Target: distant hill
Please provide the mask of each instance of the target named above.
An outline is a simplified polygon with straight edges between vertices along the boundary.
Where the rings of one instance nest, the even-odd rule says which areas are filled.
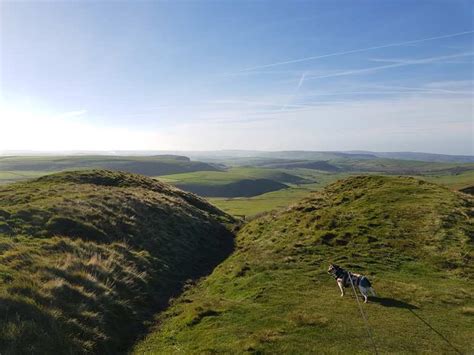
[[[408,160],[400,160],[384,158],[379,158],[370,160],[346,159],[330,162],[342,171],[355,172],[375,172],[400,175],[413,175],[436,174],[449,174],[453,175],[471,171],[474,171],[474,163],[449,163],[427,162]]]
[[[348,269],[368,276],[379,295],[363,306],[378,353],[473,353],[471,318],[474,313],[472,273],[473,214],[474,200],[467,195],[453,192],[443,187],[408,177],[365,176],[346,179],[335,183],[281,212],[268,214],[246,224],[238,233],[235,252],[215,269],[213,273],[194,288],[187,291],[159,318],[157,329],[135,348],[136,353],[174,353],[178,348],[181,353],[277,353],[298,354],[331,353],[364,354],[375,352],[351,289],[342,299],[335,281],[326,273],[329,263],[336,263]]]
[[[248,197],[260,195],[268,192],[275,191],[287,188],[288,186],[277,181],[266,179],[241,179],[237,181],[224,184],[218,184],[212,185],[195,183],[197,184],[189,183],[175,184],[178,188],[195,193],[201,196],[210,197]]]
[[[215,166],[207,163],[196,161],[192,161],[188,158],[184,156],[167,155],[147,156],[116,156],[94,155],[91,156],[0,156],[0,172],[5,171],[13,171],[21,174],[23,172],[53,172],[76,169],[107,169],[117,171],[122,171],[152,176],[199,171],[216,171],[220,170]]]
[[[265,158],[280,159],[299,160],[324,161],[342,159],[357,159],[357,160],[382,158],[431,162],[448,163],[474,163],[474,155],[457,155],[439,154],[416,152],[384,152],[362,151],[307,151],[303,150],[285,151],[265,151],[225,150],[223,151],[193,152],[182,152],[186,155],[202,161],[223,162],[241,162],[261,159]]]
[[[455,155],[437,154],[429,153],[407,152],[372,152],[356,151],[349,153],[358,155],[363,154],[369,154],[377,157],[384,158],[403,160],[422,161],[428,162],[451,163],[474,163],[474,156],[470,155]]]
[[[259,166],[270,168],[285,169],[294,169],[298,168],[307,169],[317,170],[331,172],[337,172],[342,171],[342,169],[333,164],[326,161],[320,161],[298,160],[289,160],[285,161],[259,163]]]
[[[233,239],[226,226],[233,222],[232,218],[200,198],[144,176],[100,170],[53,174],[31,181],[7,185],[0,188],[0,354],[35,354],[124,353],[152,318],[155,312],[166,306],[170,297],[178,292],[184,282],[204,275],[232,251]]]
[[[205,197],[250,197],[259,195],[268,192],[275,191],[288,188],[288,184],[301,184],[308,183],[308,180],[300,176],[288,173],[278,169],[271,169],[251,167],[240,167],[236,168],[231,168],[224,171],[214,171],[209,172],[205,171],[181,174],[168,175],[160,177],[161,180],[168,182],[184,190],[192,192]]]
[[[383,152],[361,151],[350,151],[346,152],[330,151],[282,151],[278,152],[260,152],[255,156],[264,157],[270,157],[282,159],[322,160],[354,159],[359,160],[383,158],[401,160],[406,160],[445,163],[474,163],[474,156],[464,155],[452,155],[427,153],[407,152]]]

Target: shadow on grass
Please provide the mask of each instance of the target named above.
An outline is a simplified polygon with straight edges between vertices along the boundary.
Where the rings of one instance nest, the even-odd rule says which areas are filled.
[[[391,307],[407,309],[409,310],[418,309],[418,307],[416,306],[403,301],[392,298],[380,297],[370,297],[370,301],[376,303],[377,303],[385,307]]]
[[[418,319],[422,322],[442,339],[450,346],[452,350],[459,354],[463,353],[457,349],[443,334],[436,329],[427,321],[414,311],[420,308],[416,306],[406,302],[391,298],[377,297],[371,297],[370,300],[375,303],[377,303],[385,307],[394,307],[399,308],[406,309]]]
[[[53,316],[42,310],[35,305],[21,300],[16,300],[0,297],[0,352],[7,354],[35,353],[40,354],[52,353],[61,354],[69,354],[73,353],[77,350],[76,345],[65,336],[60,336],[56,329],[59,325]],[[77,328],[70,331],[81,331],[81,329]],[[48,339],[47,343],[39,339]]]

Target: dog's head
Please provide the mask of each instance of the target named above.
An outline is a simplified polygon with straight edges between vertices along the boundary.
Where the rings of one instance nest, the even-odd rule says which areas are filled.
[[[327,272],[330,274],[332,274],[336,273],[337,270],[341,268],[339,266],[334,264],[330,264]]]

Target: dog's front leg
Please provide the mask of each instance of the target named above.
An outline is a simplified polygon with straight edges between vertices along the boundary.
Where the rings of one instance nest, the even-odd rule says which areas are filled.
[[[345,296],[344,295],[344,288],[342,282],[343,281],[337,280],[337,283],[340,289],[341,293],[341,297]]]

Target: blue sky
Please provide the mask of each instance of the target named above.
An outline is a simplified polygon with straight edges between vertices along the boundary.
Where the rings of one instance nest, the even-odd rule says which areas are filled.
[[[0,124],[0,150],[105,150],[134,149],[167,150],[264,149],[419,151],[458,154],[474,154],[473,102],[474,8],[471,1],[446,0],[416,1],[372,0],[332,1],[305,1],[1,1],[0,6]]]

